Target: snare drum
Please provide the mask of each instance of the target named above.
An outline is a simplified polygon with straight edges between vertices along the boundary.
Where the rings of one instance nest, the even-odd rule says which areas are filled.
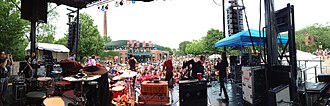
[[[69,106],[67,105],[71,103],[72,104],[74,103],[69,100],[62,97],[56,96],[54,97],[46,98],[43,102],[44,105],[47,106]]]
[[[113,98],[117,98],[122,96],[123,94],[124,96],[124,91],[125,87],[123,86],[115,86],[117,87],[113,87],[111,90],[113,94]]]

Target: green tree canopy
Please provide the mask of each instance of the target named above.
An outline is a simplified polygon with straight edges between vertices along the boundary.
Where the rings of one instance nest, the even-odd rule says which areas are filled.
[[[9,53],[13,55],[14,60],[24,60],[24,50],[28,43],[27,39],[25,39],[25,35],[29,30],[28,26],[30,22],[20,19],[20,12],[11,1],[12,0],[1,0],[0,3],[0,39],[0,49],[4,50]],[[15,0],[13,0],[17,5],[19,2]]]
[[[310,26],[308,26],[296,32],[296,39],[297,49],[308,52],[315,52],[318,48],[321,44],[323,49],[328,48],[330,48],[330,36],[329,38],[330,32],[330,26],[327,24],[314,24]],[[308,34],[309,36],[313,36],[315,39],[315,43],[311,45],[306,45],[305,42],[305,35]]]
[[[215,50],[214,44],[218,41],[224,38],[223,33],[224,32],[221,32],[217,29],[213,29],[213,28],[207,31],[207,35],[203,37],[202,38],[201,40],[205,46],[204,53],[209,54],[213,54]]]
[[[179,50],[180,52],[178,53],[186,54],[188,54],[184,52],[187,50],[185,50],[188,44],[189,44],[193,43],[189,41],[184,41],[180,43],[179,46]]]
[[[94,25],[94,21],[91,17],[91,16],[85,13],[81,13],[83,14],[80,14],[81,31],[79,48],[78,53],[78,57],[82,58],[82,57],[86,56],[95,55],[100,55],[104,54],[105,41],[101,35],[100,34],[97,28],[97,25]]]

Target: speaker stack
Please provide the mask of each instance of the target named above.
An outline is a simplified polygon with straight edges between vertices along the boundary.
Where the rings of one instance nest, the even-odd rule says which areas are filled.
[[[207,81],[189,80],[179,81],[179,94],[180,106],[207,106]]]

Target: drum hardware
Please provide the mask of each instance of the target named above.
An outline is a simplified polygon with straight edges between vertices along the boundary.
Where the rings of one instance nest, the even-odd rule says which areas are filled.
[[[43,102],[44,105],[47,106],[68,106],[70,104],[74,104],[74,102],[70,100],[69,99],[64,97],[54,96],[55,97],[50,97],[45,99]]]
[[[43,92],[37,91],[34,91],[30,92],[26,94],[28,101],[31,101],[27,104],[38,104],[36,105],[42,104],[42,101],[46,98],[46,94]]]
[[[87,75],[82,73],[78,73],[78,74],[68,77],[63,78],[63,80],[69,81],[75,83],[76,83],[80,85],[80,94],[76,93],[78,91],[74,90],[74,94],[78,95],[77,96],[77,98],[75,98],[75,101],[77,101],[77,104],[80,105],[85,105],[87,101],[86,94],[87,93],[85,89],[84,88],[85,83],[87,83],[89,85],[94,85],[98,86],[96,81],[92,81],[95,80],[101,77],[101,75]]]

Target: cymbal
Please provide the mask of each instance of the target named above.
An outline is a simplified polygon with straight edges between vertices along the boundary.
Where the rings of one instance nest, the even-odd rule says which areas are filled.
[[[37,80],[40,81],[48,81],[52,79],[49,77],[38,77]]]
[[[137,75],[137,72],[132,71],[130,72],[125,72],[121,75],[119,76],[126,78],[128,78],[133,77]]]
[[[111,79],[115,81],[116,81],[124,79],[124,78],[120,76],[116,76]]]
[[[126,87],[122,86],[117,86],[115,87],[114,87],[110,90],[115,91],[121,91]]]

